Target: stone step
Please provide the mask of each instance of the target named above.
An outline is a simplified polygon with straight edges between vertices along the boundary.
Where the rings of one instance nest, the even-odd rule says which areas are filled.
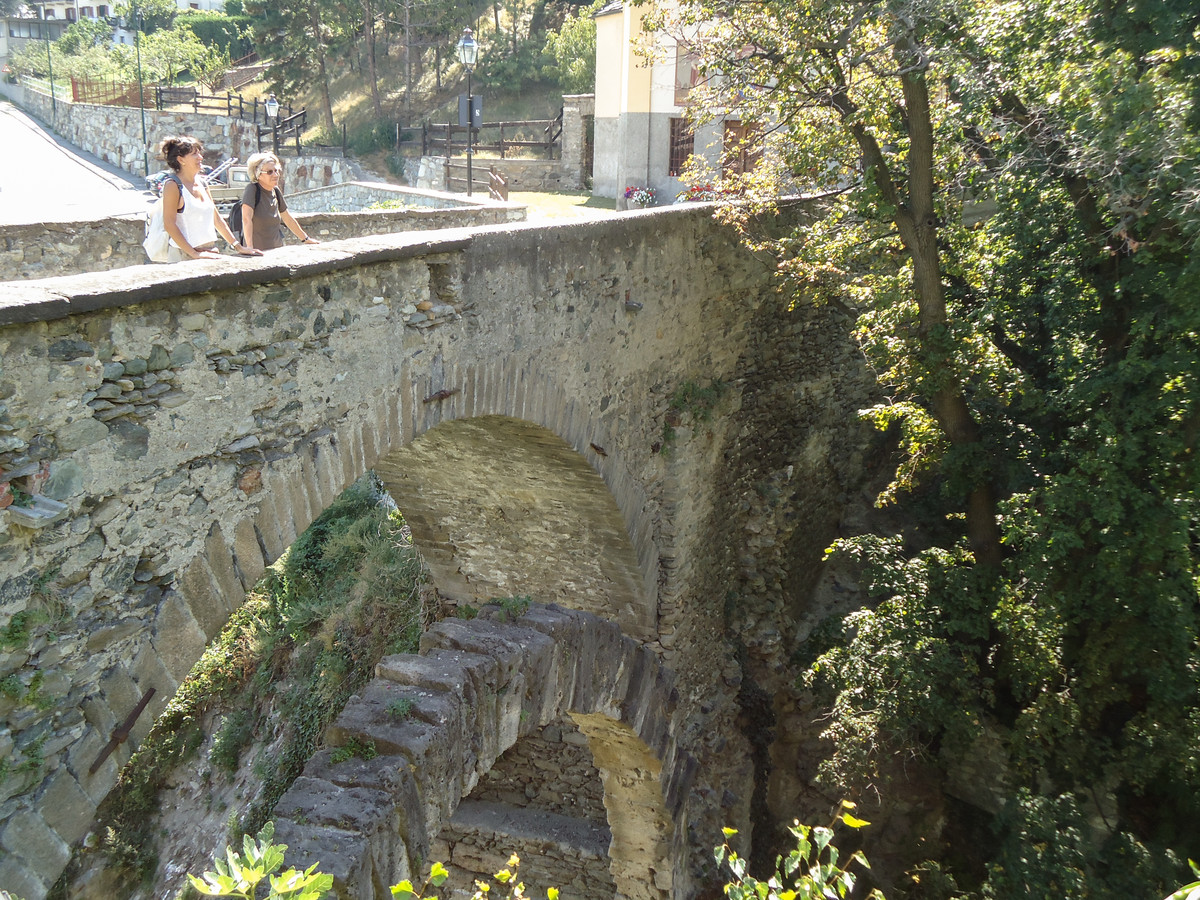
[[[553,843],[565,850],[571,850],[587,858],[607,859],[611,834],[607,826],[588,820],[536,809],[520,808],[501,803],[467,800],[461,802],[451,818],[449,829],[462,833],[474,833],[497,838],[509,837],[522,843],[539,842]]]
[[[432,858],[444,860],[451,876],[442,889],[447,900],[466,900],[474,894],[476,880],[491,882],[494,890],[488,896],[504,897],[508,889],[494,878],[497,872],[508,868],[511,855],[519,856],[518,880],[526,885],[525,897],[535,900],[545,897],[549,887],[559,888],[561,896],[575,900],[612,900],[617,891],[609,869],[608,849],[611,837],[606,824],[537,809],[517,807],[490,801],[475,801],[463,800],[431,848]]]

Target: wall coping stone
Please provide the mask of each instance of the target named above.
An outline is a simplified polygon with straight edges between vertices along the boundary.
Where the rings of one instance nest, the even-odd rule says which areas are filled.
[[[366,264],[415,258],[434,253],[462,251],[472,243],[472,236],[463,229],[447,229],[432,239],[426,231],[412,235],[394,234],[343,240],[301,249],[290,247],[272,253],[271,258],[238,257],[239,267],[230,268],[229,259],[207,260],[160,266],[136,266],[83,275],[57,276],[35,282],[5,282],[5,295],[0,302],[0,326],[48,321],[83,313],[216,290],[248,287],[296,277],[306,277],[353,268]],[[294,257],[295,261],[273,262],[283,254]]]

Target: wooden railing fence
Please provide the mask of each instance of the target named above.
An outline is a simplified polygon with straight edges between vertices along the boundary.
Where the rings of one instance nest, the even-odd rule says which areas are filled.
[[[561,108],[555,119],[510,121],[484,123],[474,129],[471,138],[472,150],[478,152],[495,152],[503,159],[514,151],[542,151],[552,160],[561,150],[561,141],[563,112]],[[422,126],[422,155],[450,156],[466,152],[468,127],[455,124],[435,125],[427,123]]]

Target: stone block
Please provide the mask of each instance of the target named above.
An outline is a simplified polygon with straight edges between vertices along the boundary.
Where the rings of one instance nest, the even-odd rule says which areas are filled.
[[[220,589],[204,555],[200,554],[193,558],[179,581],[179,595],[184,598],[194,618],[200,625],[206,636],[206,640],[215,637],[227,621],[229,614],[222,597]]]
[[[265,572],[266,564],[253,521],[249,516],[238,521],[234,528],[233,551],[235,565],[245,591],[250,591]]]
[[[44,783],[38,803],[46,824],[52,830],[68,845],[74,844],[85,835],[95,814],[97,805],[80,786],[76,779],[61,767]]]
[[[260,503],[255,519],[256,532],[260,537],[266,552],[265,561],[268,566],[281,557],[291,543],[285,539],[285,532],[280,522],[278,511],[274,498],[268,494]]]
[[[305,767],[305,775],[344,787],[370,788],[384,793],[391,799],[398,819],[397,827],[405,839],[411,858],[429,859],[423,806],[413,770],[406,757],[395,755],[381,755],[367,761],[358,756],[337,762],[332,761],[333,751],[326,749],[314,754]]]
[[[337,440],[337,446],[342,467],[339,492],[349,486],[365,471],[361,464],[361,450],[357,445],[359,434],[357,428],[349,425],[343,425],[336,430]]]
[[[495,687],[498,665],[492,657],[455,650],[433,649],[425,658],[461,669],[469,679],[463,685],[464,696],[474,713],[474,719],[471,748],[477,760],[477,774],[482,775],[490,769],[496,760],[510,746],[501,743],[501,725],[502,707]]]
[[[46,824],[41,815],[32,811],[22,810],[10,817],[0,832],[0,847],[24,863],[46,880],[55,880],[70,860],[70,849],[67,843]]]
[[[214,522],[209,530],[205,543],[205,555],[214,580],[217,584],[224,609],[230,614],[239,607],[244,599],[245,591],[241,583],[234,563],[232,551],[223,534],[219,524]]]
[[[444,724],[432,724],[412,716],[400,720],[388,707],[394,700],[407,699],[415,705],[422,699],[418,690],[378,681],[372,683],[361,693],[353,697],[326,732],[325,741],[331,747],[343,746],[354,740],[372,745],[379,754],[403,756],[412,768],[417,782],[423,789],[424,817],[430,838],[436,834],[461,799],[463,776],[462,748],[451,747],[451,730]]]
[[[334,879],[334,896],[341,900],[373,900],[386,894],[376,891],[369,840],[364,836],[331,827],[302,824],[279,816],[275,823],[275,842],[288,845],[287,864],[302,871],[316,864],[320,872],[332,875]]]
[[[0,855],[0,884],[13,900],[44,900],[48,892],[48,888],[33,870],[13,854],[8,853]]]
[[[152,644],[164,667],[176,684],[181,683],[201,656],[208,642],[208,635],[196,619],[184,598],[179,593],[173,592],[166,595],[160,604],[153,627]]]
[[[288,476],[281,476],[276,473],[272,473],[271,481],[268,487],[268,502],[273,503],[276,511],[276,519],[284,549],[291,546],[303,530],[293,519],[291,493],[288,489]]]

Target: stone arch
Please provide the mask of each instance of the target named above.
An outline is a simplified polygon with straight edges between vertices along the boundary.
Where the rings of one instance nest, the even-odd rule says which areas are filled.
[[[463,800],[502,753],[536,728],[568,713],[584,731],[601,772],[611,830],[610,869],[620,895],[636,900],[672,900],[686,896],[687,878],[681,878],[688,817],[687,802],[695,762],[678,744],[673,676],[645,646],[622,633],[616,625],[586,612],[534,605],[514,623],[498,607],[487,608],[479,619],[441,621],[423,637],[421,654],[390,657],[377,667],[378,677],[352,700],[325,736],[330,747],[370,743],[379,755],[375,759],[336,762],[332,749],[317,754],[276,808],[277,836],[296,853],[294,865],[306,867],[316,862],[337,878],[336,889],[342,897],[386,897],[389,883],[425,874],[431,844]],[[401,697],[411,702],[413,714],[400,722],[387,711]]]
[[[661,787],[662,764],[628,724],[601,713],[573,713],[572,717],[587,736],[603,780],[605,804],[612,834],[609,852],[612,875],[621,896],[630,900],[661,900],[672,895],[674,868],[672,857],[670,817],[665,808]]]
[[[600,475],[562,439],[542,426],[505,416],[492,415],[444,422],[378,462],[375,468],[411,526],[415,545],[429,565],[440,594],[453,600],[481,606],[492,598],[523,595],[591,612],[619,623],[626,633],[648,640],[656,638],[654,610],[647,605],[637,558],[621,513]]]

